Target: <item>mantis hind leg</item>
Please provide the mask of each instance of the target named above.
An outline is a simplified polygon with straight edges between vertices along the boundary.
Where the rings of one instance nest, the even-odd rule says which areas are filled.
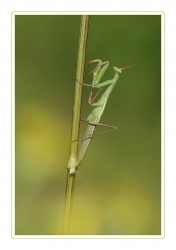
[[[90,134],[84,137],[83,138],[82,136],[83,140],[85,140],[92,137],[94,135],[102,134],[107,132],[111,132],[119,128],[111,126],[112,129],[110,129],[102,132],[98,132],[96,133]],[[81,139],[80,137],[79,139]],[[113,127],[114,128],[112,128],[112,127]]]
[[[96,135],[104,133],[113,131],[118,129],[119,128],[111,125],[103,124],[99,123],[89,122],[85,119],[81,119],[81,121],[87,122],[91,125],[94,126],[98,126],[111,128],[111,129],[104,131],[91,134],[86,135],[88,136],[80,137],[76,140],[73,142],[78,141],[81,139],[85,140],[92,137],[94,135]]]
[[[88,135],[87,134],[87,138],[86,136],[85,139],[93,136],[94,135],[100,134],[113,131],[119,128],[111,125],[110,125],[99,123],[90,122],[85,119],[81,119],[81,121],[87,122],[91,125],[96,126],[107,127],[111,129],[104,131],[95,133]]]

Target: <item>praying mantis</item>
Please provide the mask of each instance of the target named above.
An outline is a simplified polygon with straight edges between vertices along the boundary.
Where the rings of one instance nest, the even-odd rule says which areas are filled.
[[[92,71],[89,73],[93,72],[93,78],[92,85],[85,84],[83,83],[79,83],[91,87],[91,89],[88,102],[91,106],[95,107],[87,118],[88,119],[80,119],[83,121],[88,122],[88,125],[79,150],[78,157],[78,162],[74,159],[69,159],[68,167],[70,170],[70,174],[75,174],[77,170],[81,164],[84,157],[86,153],[92,138],[96,126],[101,126],[110,128],[114,130],[118,128],[117,127],[99,123],[100,120],[106,106],[109,97],[111,93],[115,86],[120,74],[121,74],[124,69],[134,66],[134,65],[124,67],[120,68],[113,66],[114,72],[115,70],[114,77],[110,80],[108,80],[101,83],[100,82],[101,79],[107,69],[109,65],[108,61],[103,62],[99,59],[95,60],[89,61],[89,65],[91,63],[98,62],[98,64],[96,68]],[[93,103],[93,102],[100,92],[102,87],[106,86],[110,85],[105,91],[102,95],[99,101]],[[92,96],[94,88],[98,88],[99,90],[96,95],[92,98]],[[104,132],[99,132],[102,133]]]

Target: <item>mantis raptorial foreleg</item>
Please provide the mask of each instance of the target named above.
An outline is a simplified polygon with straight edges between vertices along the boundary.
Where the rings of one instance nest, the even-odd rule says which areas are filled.
[[[88,101],[89,104],[92,104],[93,102],[99,94],[101,90],[101,87],[100,83],[99,83],[104,74],[107,69],[109,65],[109,62],[107,61],[103,62],[99,59],[97,59],[95,60],[90,61],[87,63],[91,64],[95,62],[98,62],[98,64],[95,69],[90,72],[91,73],[93,73],[93,79],[92,84],[88,84],[82,83],[77,79],[76,80],[80,83],[85,86],[91,87],[91,89]],[[94,97],[92,97],[93,93],[93,90],[96,88],[100,89],[99,90]],[[104,85],[101,86],[104,86],[105,86],[109,84],[109,83],[104,82]],[[104,65],[103,67],[101,66]]]

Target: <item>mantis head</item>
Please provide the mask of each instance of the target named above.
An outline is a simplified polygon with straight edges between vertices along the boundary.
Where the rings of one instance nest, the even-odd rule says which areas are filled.
[[[116,68],[118,67],[113,66],[113,68],[115,71],[116,72],[119,74],[122,73],[122,70],[132,67],[136,65],[137,65],[137,63],[129,66],[127,66],[120,68]]]
[[[120,74],[121,72],[122,74],[122,69],[120,68],[116,68],[118,67],[113,66],[113,68],[115,71],[116,72]]]

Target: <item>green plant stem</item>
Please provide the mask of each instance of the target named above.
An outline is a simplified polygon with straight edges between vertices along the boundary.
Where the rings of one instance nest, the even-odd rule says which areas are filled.
[[[70,150],[70,154],[69,159],[74,158],[72,159],[77,159],[78,151],[78,141],[75,141],[79,139],[80,121],[81,107],[82,95],[82,84],[75,80],[75,91],[74,98],[73,115],[72,122],[71,135]],[[77,64],[76,75],[76,79],[79,79],[80,82],[83,82],[84,70],[85,60],[88,32],[89,16],[85,15],[81,17],[80,32],[78,50]],[[75,180],[76,174],[70,174],[70,169],[68,169],[67,172],[66,186],[65,195],[64,219],[63,222],[63,234],[68,234],[70,220],[73,200],[74,190]]]

